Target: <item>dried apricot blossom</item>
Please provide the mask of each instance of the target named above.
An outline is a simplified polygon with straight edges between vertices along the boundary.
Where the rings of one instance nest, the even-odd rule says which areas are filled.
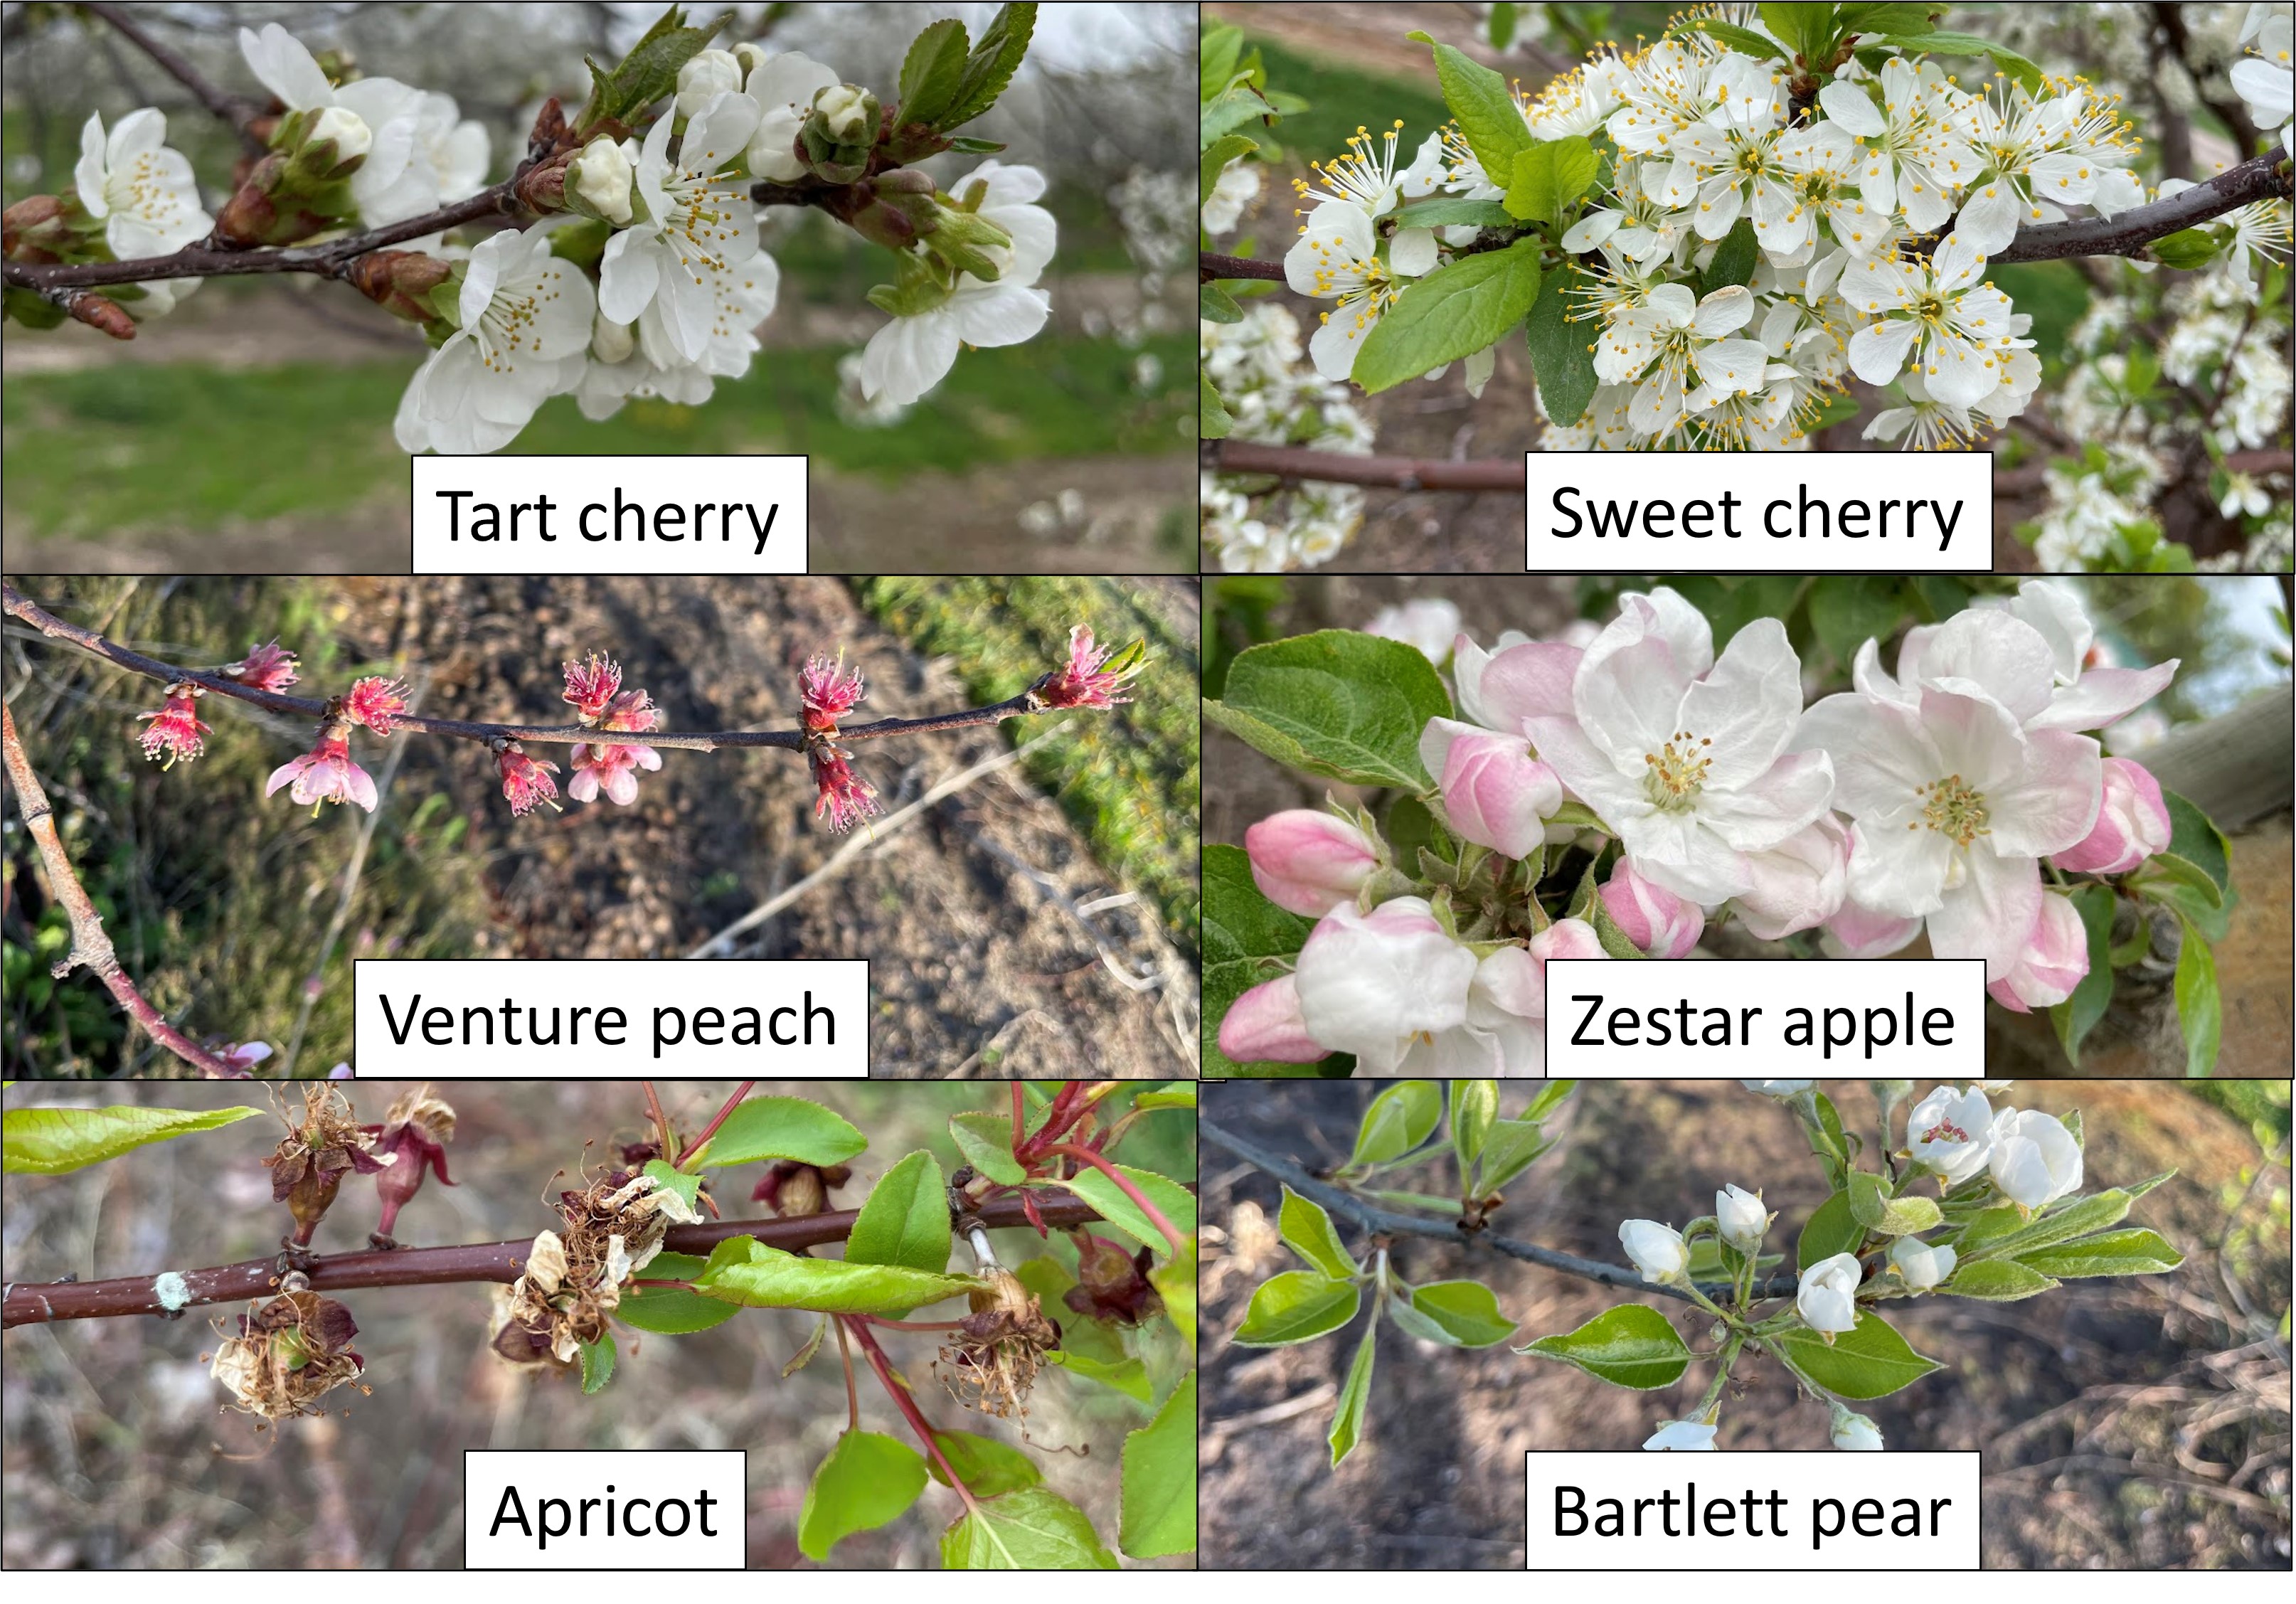
[[[373,1152],[373,1140],[356,1119],[347,1098],[332,1086],[313,1085],[306,1088],[304,1117],[299,1124],[290,1121],[289,1133],[265,1164],[272,1172],[275,1199],[287,1202],[297,1225],[292,1245],[305,1247],[330,1207],[346,1173],[378,1174],[392,1162],[390,1156],[378,1157]]]
[[[969,1296],[972,1312],[960,1322],[957,1335],[939,1351],[944,1382],[952,1396],[966,1408],[1001,1418],[1026,1414],[1026,1401],[1048,1353],[1061,1347],[1062,1333],[1058,1323],[1044,1315],[1038,1302],[1012,1273],[992,1264],[984,1265],[980,1274],[990,1284]]]
[[[348,1346],[358,1328],[344,1305],[307,1290],[291,1290],[260,1302],[238,1320],[238,1335],[225,1338],[215,1355],[210,1373],[234,1395],[234,1408],[275,1421],[318,1412],[317,1401],[335,1387],[357,1381],[365,1370],[362,1357]]]

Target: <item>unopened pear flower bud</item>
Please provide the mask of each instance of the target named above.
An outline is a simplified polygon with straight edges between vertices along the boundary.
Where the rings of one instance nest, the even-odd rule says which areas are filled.
[[[1758,1195],[1746,1191],[1734,1184],[1727,1184],[1716,1194],[1716,1211],[1718,1231],[1722,1240],[1745,1254],[1757,1252],[1768,1227],[1770,1217]]]
[[[1857,1324],[1856,1294],[1864,1276],[1856,1256],[1844,1252],[1831,1256],[1809,1266],[1801,1273],[1797,1295],[1797,1308],[1805,1322],[1813,1330],[1830,1335],[1852,1330]]]
[[[1622,1223],[1618,1234],[1630,1259],[1646,1282],[1663,1284],[1684,1279],[1688,1267],[1688,1250],[1683,1234],[1662,1223],[1644,1219],[1630,1219]]]
[[[1830,1436],[1834,1448],[1847,1451],[1876,1452],[1883,1451],[1884,1444],[1878,1427],[1871,1419],[1849,1411],[1837,1402],[1832,1405]]]
[[[1928,1291],[1952,1275],[1957,1261],[1956,1250],[1949,1244],[1931,1245],[1909,1235],[1893,1240],[1888,1255],[1890,1264],[1909,1290]]]
[[[618,227],[631,224],[634,215],[631,199],[636,169],[622,147],[611,139],[600,136],[586,145],[568,169],[568,193],[578,200],[582,210]]]

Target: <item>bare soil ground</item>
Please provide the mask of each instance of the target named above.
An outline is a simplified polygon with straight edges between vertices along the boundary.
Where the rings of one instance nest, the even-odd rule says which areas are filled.
[[[2168,1276],[2081,1282],[2014,1305],[1923,1299],[1892,1322],[1947,1368],[1866,1408],[1892,1449],[1979,1450],[1984,1456],[1983,1562],[1988,1568],[2286,1568],[2290,1563],[2289,1371],[2283,1322],[2289,1292],[2285,1154],[2259,1179],[2257,1142],[2240,1123],[2176,1086],[2093,1082],[2019,1085],[2017,1105],[2084,1111],[2092,1187],[2178,1169],[2137,1211],[2187,1255],[2185,1267]],[[1631,1448],[1697,1400],[1710,1375],[1699,1365],[1671,1390],[1640,1395],[1501,1346],[1464,1353],[1382,1330],[1365,1443],[1335,1474],[1324,1439],[1360,1329],[1293,1347],[1250,1350],[1228,1343],[1255,1286],[1294,1263],[1276,1238],[1276,1183],[1208,1142],[1205,1200],[1203,1473],[1204,1564],[1265,1568],[1505,1568],[1521,1566],[1526,1451]],[[1565,1106],[1568,1140],[1516,1185],[1495,1230],[1618,1263],[1617,1222],[1634,1215],[1680,1222],[1707,1211],[1722,1183],[1762,1188],[1786,1245],[1823,1195],[1789,1115],[1730,1083],[1586,1083]],[[1204,1088],[1204,1117],[1317,1170],[1345,1158],[1372,1084],[1230,1082]],[[1473,1249],[1412,1239],[1396,1248],[1401,1273],[1414,1281],[1473,1274],[1521,1326],[1511,1344],[1570,1329],[1625,1298],[1591,1283]],[[1827,1416],[1766,1364],[1723,1406],[1723,1447],[1825,1450]],[[1846,1124],[1871,1129],[1874,1107],[1862,1084],[1836,1083]],[[1697,1321],[1677,1321],[1694,1347],[1704,1343]]]
[[[808,1315],[750,1310],[709,1331],[681,1337],[621,1333],[617,1373],[605,1391],[586,1398],[572,1377],[518,1371],[492,1354],[489,1291],[481,1284],[346,1293],[373,1396],[340,1390],[329,1400],[345,1411],[257,1435],[251,1417],[229,1412],[201,1356],[217,1346],[209,1318],[227,1321],[241,1306],[198,1307],[178,1322],[123,1318],[19,1328],[6,1333],[0,1485],[8,1568],[455,1568],[462,1561],[463,1450],[747,1449],[749,1564],[805,1567],[794,1534],[811,1474],[848,1421],[845,1385],[834,1338],[793,1378],[781,1372],[812,1332]],[[269,1115],[66,1175],[6,1177],[5,1273],[10,1281],[102,1276],[230,1263],[273,1252],[283,1219],[260,1164],[282,1129]],[[644,1103],[634,1083],[506,1081],[441,1087],[461,1117],[447,1160],[455,1188],[429,1182],[399,1219],[398,1240],[422,1246],[520,1239],[557,1223],[548,1204],[571,1171],[645,1133]],[[1143,1422],[1140,1408],[1104,1386],[1051,1372],[1030,1399],[1029,1450],[1054,1490],[1079,1504],[1113,1546],[1122,1432]],[[902,1154],[929,1145],[949,1169],[948,1114],[1004,1105],[1002,1088],[767,1084],[830,1103],[872,1139],[836,1205],[849,1207]],[[937,1566],[939,1533],[961,1510],[953,1494],[931,1485],[906,1516],[836,1547],[832,1567],[914,1569]],[[885,1332],[885,1345],[934,1423],[1022,1445],[1017,1426],[960,1411],[935,1378],[933,1334]],[[102,1101],[204,1109],[261,1101],[250,1088],[169,1084],[107,1088]],[[365,1181],[346,1186],[315,1240],[321,1252],[361,1248],[378,1215]],[[726,1094],[723,1083],[665,1082],[657,1090],[681,1131],[696,1130]],[[863,1428],[914,1439],[863,1363],[860,1398]],[[748,1196],[761,1166],[717,1172],[712,1189],[731,1218],[763,1215]],[[349,1089],[361,1117],[378,1119],[401,1085],[366,1082]],[[1045,1250],[1026,1232],[997,1232],[997,1251],[1013,1263]],[[15,1088],[9,1104],[57,1102],[59,1088]],[[1161,1386],[1177,1360],[1168,1331],[1154,1350]],[[1087,1455],[1051,1451],[1088,1442]]]

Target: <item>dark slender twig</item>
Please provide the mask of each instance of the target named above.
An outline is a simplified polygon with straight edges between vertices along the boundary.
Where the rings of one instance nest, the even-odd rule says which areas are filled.
[[[530,1239],[466,1246],[355,1252],[318,1257],[307,1272],[312,1290],[330,1291],[409,1285],[512,1281],[521,1273]],[[9,1284],[0,1302],[0,1326],[164,1313],[152,1275],[86,1281]],[[671,1227],[665,1240],[668,1251],[706,1256],[719,1242],[746,1234],[770,1247],[789,1251],[846,1240],[859,1215],[851,1209],[789,1218],[721,1221]],[[280,1268],[276,1256],[182,1273],[190,1305],[203,1305],[261,1296],[275,1289]],[[1068,1192],[1033,1188],[1039,1213],[1051,1226],[1083,1225],[1102,1218],[1087,1203]],[[972,1210],[989,1229],[1029,1227],[1019,1197],[992,1199]]]
[[[539,725],[487,723],[411,716],[395,719],[393,729],[487,742],[507,739],[524,742],[647,745],[657,749],[708,751],[734,747],[804,750],[808,737],[803,730],[631,732],[594,729],[578,724]],[[329,705],[325,700],[255,690],[216,671],[190,669],[139,653],[48,613],[10,585],[0,585],[0,602],[5,612],[41,633],[131,672],[167,683],[187,683],[275,713],[324,717]],[[1032,691],[996,704],[944,715],[889,719],[840,728],[839,744],[893,735],[926,733],[986,724],[1049,710]]]
[[[1492,460],[1458,461],[1342,454],[1300,446],[1270,445],[1232,439],[1204,441],[1200,446],[1200,468],[1206,471],[1267,474],[1287,479],[1304,479],[1413,490],[1524,493],[1527,464],[1521,456]]]
[[[1283,282],[1287,279],[1283,263],[1200,250],[1200,282],[1221,279],[1252,279]]]
[[[2291,197],[2292,186],[2288,153],[2278,149],[2253,157],[2184,192],[2107,218],[2094,218],[2038,225],[2021,230],[2009,245],[1988,258],[1988,266],[2078,257],[2112,256],[2139,258],[2147,245],[2171,233],[2199,225],[2259,200]]]
[[[1606,1264],[1488,1232],[1467,1232],[1458,1222],[1385,1210],[1313,1176],[1301,1166],[1199,1116],[1199,1138],[1236,1155],[1288,1186],[1294,1191],[1378,1235],[1426,1238],[1484,1248],[1511,1257],[1606,1285],[1691,1302],[1688,1293],[1675,1286],[1644,1282],[1637,1270]],[[1797,1277],[1781,1272],[1752,1289],[1756,1298],[1792,1296],[1798,1285]],[[1734,1295],[1727,1283],[1701,1283],[1701,1289],[1717,1299]]]
[[[229,94],[210,83],[179,53],[159,42],[128,14],[127,7],[117,4],[89,2],[79,9],[102,20],[141,50],[193,94],[203,106],[237,131],[250,151],[260,154],[265,146],[250,130],[250,124],[265,112],[266,107],[250,98]]]
[[[9,780],[17,793],[18,806],[45,864],[53,895],[66,913],[73,940],[69,952],[51,970],[60,979],[76,966],[86,966],[112,994],[117,1002],[160,1045],[210,1078],[248,1078],[248,1072],[176,1029],[142,993],[122,967],[99,914],[71,864],[56,830],[50,804],[21,745],[11,708],[0,704],[0,743]]]

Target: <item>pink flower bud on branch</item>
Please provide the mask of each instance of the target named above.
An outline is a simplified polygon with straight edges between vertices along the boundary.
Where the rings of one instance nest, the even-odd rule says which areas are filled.
[[[221,672],[256,690],[271,692],[280,692],[297,682],[298,658],[295,653],[282,649],[275,640],[252,648],[246,659],[226,667]]]
[[[504,741],[496,744],[496,757],[505,798],[509,801],[514,816],[521,816],[545,804],[556,810],[557,786],[551,777],[558,769],[554,764],[529,757],[515,741]],[[586,748],[576,746],[577,762]]]
[[[363,725],[379,736],[390,734],[397,720],[408,711],[405,683],[375,675],[357,680],[343,700],[343,715],[352,722]]]
[[[1079,623],[1070,630],[1069,661],[1040,682],[1035,689],[1036,696],[1048,708],[1107,708],[1132,699],[1116,694],[1145,667],[1144,642],[1119,649],[1097,648],[1091,627]]]

